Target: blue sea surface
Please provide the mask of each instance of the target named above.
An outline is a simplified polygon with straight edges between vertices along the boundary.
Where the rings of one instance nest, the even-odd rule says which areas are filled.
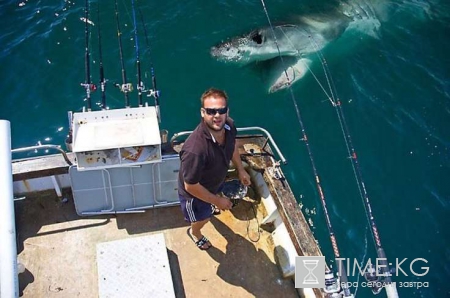
[[[360,3],[368,7],[380,7],[375,20],[368,18],[352,24],[353,28],[327,44],[321,52],[327,64],[314,60],[309,73],[289,89],[269,94],[270,70],[264,62],[243,66],[218,61],[210,55],[210,48],[224,40],[269,25],[262,2],[241,0],[227,1],[135,1],[142,11],[148,37],[147,45],[140,22],[139,48],[147,86],[151,86],[151,65],[155,71],[158,88],[161,92],[161,127],[169,130],[170,134],[195,128],[199,121],[199,98],[203,91],[212,86],[226,90],[230,99],[230,113],[238,127],[259,126],[269,130],[289,162],[283,169],[329,264],[334,265],[333,254],[315,179],[293,102],[297,103],[324,192],[329,213],[342,257],[364,261],[377,258],[363,202],[359,192],[335,109],[328,99],[329,91],[323,65],[329,69],[337,96],[341,100],[382,243],[390,262],[406,260],[401,266],[404,272],[394,276],[400,297],[450,297],[450,38],[450,2],[441,0],[369,1],[350,0],[351,4]],[[85,81],[85,36],[84,1],[6,1],[0,1],[0,80],[2,95],[0,102],[0,119],[11,120],[13,148],[42,144],[63,144],[68,131],[67,111],[81,111],[86,105],[84,88],[79,85]],[[107,80],[107,103],[110,108],[124,107],[124,95],[113,85],[122,81],[113,1],[90,1],[91,21],[89,39],[92,81],[99,81],[98,26],[102,33],[103,61]],[[301,16],[318,15],[329,22],[343,6],[341,1],[265,0],[266,9],[272,24],[293,23]],[[119,0],[119,7],[125,63],[129,81],[136,83],[135,53],[131,1]],[[356,297],[373,297],[369,289],[359,286]],[[100,94],[97,90],[92,96],[94,110],[99,109]],[[138,106],[135,92],[130,95],[132,106]],[[417,282],[428,283],[428,287],[417,288]],[[357,276],[349,276],[350,282],[358,281]]]

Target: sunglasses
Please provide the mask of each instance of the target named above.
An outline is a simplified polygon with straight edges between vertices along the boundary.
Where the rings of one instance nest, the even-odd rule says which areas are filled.
[[[223,107],[225,108],[203,108],[208,115],[213,116],[217,114],[215,113],[220,113],[218,114],[222,115],[228,112],[228,107]]]

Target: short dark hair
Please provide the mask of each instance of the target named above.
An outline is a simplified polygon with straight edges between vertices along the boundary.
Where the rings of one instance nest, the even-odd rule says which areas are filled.
[[[228,107],[228,97],[225,91],[211,87],[204,92],[201,97],[201,107],[204,107],[204,100],[209,97],[216,97],[225,99],[226,104]]]

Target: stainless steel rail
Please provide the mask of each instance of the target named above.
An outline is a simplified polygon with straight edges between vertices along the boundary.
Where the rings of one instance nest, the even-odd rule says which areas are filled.
[[[29,151],[41,149],[54,149],[59,151],[63,156],[66,162],[69,166],[73,164],[72,163],[69,159],[66,153],[61,147],[62,146],[49,144],[45,144],[43,145],[39,145],[27,147],[18,148],[14,149],[11,150],[12,153],[24,152]]]
[[[259,127],[244,127],[242,128],[237,128],[238,133],[239,132],[248,131],[260,131],[264,133],[269,141],[270,141],[271,145],[277,153],[283,163],[283,164],[287,164],[287,161],[277,145],[271,135],[266,129]],[[173,135],[170,141],[172,145],[177,138],[182,136],[184,135],[188,135],[192,133],[192,131],[183,131]]]

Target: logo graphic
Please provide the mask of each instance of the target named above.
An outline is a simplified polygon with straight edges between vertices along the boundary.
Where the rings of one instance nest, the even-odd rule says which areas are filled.
[[[325,256],[314,256],[310,257],[302,256],[297,256],[295,263],[295,288],[323,288],[325,285]]]

